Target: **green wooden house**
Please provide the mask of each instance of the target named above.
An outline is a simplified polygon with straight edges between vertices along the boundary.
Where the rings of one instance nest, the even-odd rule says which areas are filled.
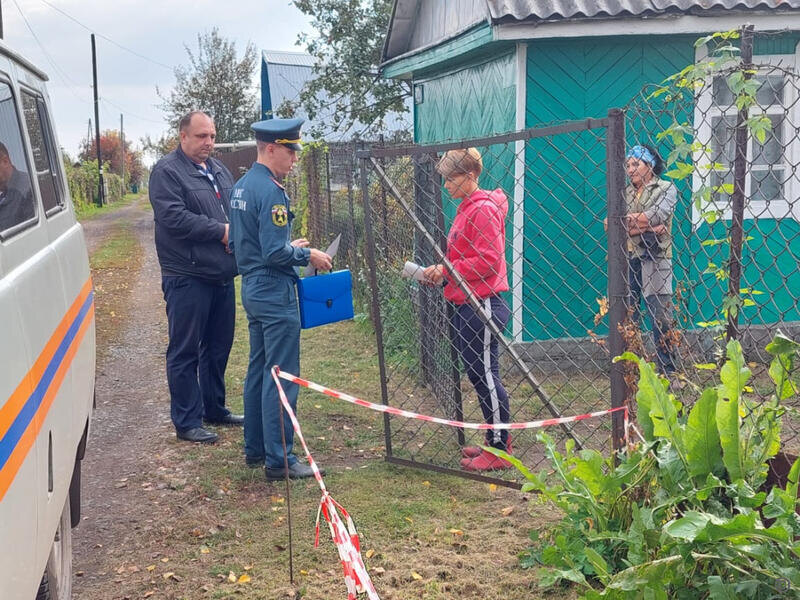
[[[646,85],[658,82],[703,57],[693,43],[701,36],[753,24],[757,32],[783,32],[755,39],[756,60],[778,61],[790,71],[800,69],[800,0],[396,0],[385,44],[381,70],[384,77],[412,80],[414,89],[414,134],[416,143],[425,144],[503,133],[560,121],[605,116],[609,108],[629,106]],[[529,141],[523,153],[505,152],[488,161],[484,186],[502,186],[510,197],[508,256],[513,317],[508,331],[517,342],[582,337],[592,328],[597,296],[605,292],[606,276],[602,221],[605,211],[604,146],[591,136]],[[800,160],[800,111],[795,106],[774,134],[783,147],[763,167],[772,173],[782,168],[784,176],[752,200],[745,218],[758,220],[758,228],[750,228],[744,281],[767,292],[742,314],[750,325],[799,321],[800,273],[800,179],[788,175]],[[682,197],[676,213],[676,280],[683,284],[687,329],[719,313],[723,286],[706,271],[709,247],[700,245],[710,232],[692,208],[690,182],[680,188]],[[709,129],[726,117],[723,108],[713,118],[715,97],[704,100]],[[629,126],[627,136],[632,144],[641,134]],[[789,84],[780,93],[798,94]]]

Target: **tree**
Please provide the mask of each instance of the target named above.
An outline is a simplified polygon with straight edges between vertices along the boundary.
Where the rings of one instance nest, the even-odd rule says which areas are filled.
[[[325,124],[337,131],[344,131],[359,123],[368,131],[381,131],[388,113],[403,113],[407,111],[404,101],[411,93],[410,83],[403,81],[382,79],[377,72],[382,56],[383,39],[388,27],[393,0],[295,0],[295,5],[304,13],[310,16],[317,35],[300,34],[298,40],[316,60],[314,70],[315,78],[307,84],[300,94],[299,103],[312,120],[322,114],[329,122]]]
[[[253,83],[253,77],[257,63],[256,47],[251,42],[246,46],[243,57],[238,60],[235,42],[223,38],[216,27],[209,32],[198,35],[196,52],[185,46],[190,62],[189,67],[175,67],[174,72],[176,83],[173,89],[164,96],[157,87],[157,92],[163,103],[160,107],[166,114],[169,122],[176,131],[181,117],[193,110],[203,110],[209,113],[215,121],[218,142],[233,142],[251,138],[250,125],[259,115]]]
[[[108,163],[111,173],[121,174],[122,156],[122,145],[119,132],[115,130],[105,130],[100,137],[100,144],[101,154],[104,164]],[[142,153],[132,149],[130,140],[125,140],[125,173],[126,181],[135,184],[141,183],[145,170],[142,160]],[[97,156],[95,139],[93,137],[82,140],[78,157],[81,162],[92,161],[96,162]]]
[[[140,140],[144,154],[148,155],[152,158],[154,162],[161,158],[178,147],[179,143],[179,136],[176,131],[175,133],[163,133],[158,139],[152,139],[149,134],[145,135]]]

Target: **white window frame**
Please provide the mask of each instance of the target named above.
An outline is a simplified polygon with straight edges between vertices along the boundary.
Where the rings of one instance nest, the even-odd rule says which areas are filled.
[[[800,162],[800,139],[794,136],[794,127],[800,126],[800,101],[797,97],[798,91],[794,85],[785,85],[783,104],[790,107],[784,125],[786,134],[783,138],[786,175],[783,190],[783,200],[745,202],[744,219],[779,219],[789,218],[800,222],[800,177],[792,167]],[[709,80],[698,95],[695,102],[694,119],[697,141],[710,147],[712,139],[712,120],[716,117],[735,115],[735,108],[723,110],[713,105],[713,82]],[[697,193],[704,183],[709,184],[711,158],[708,153],[701,150],[696,152],[693,157],[695,168],[692,184],[693,193]],[[800,62],[800,44],[794,54],[774,55],[754,55],[754,63],[761,64],[777,65],[797,73]],[[692,222],[696,229],[703,221],[702,212],[692,203]],[[707,48],[703,46],[696,50],[696,63],[707,58]],[[731,203],[727,203],[722,212],[722,219],[729,221],[732,217]],[[751,176],[748,171],[745,190],[746,199],[750,197],[751,190]],[[753,142],[748,145],[748,160],[752,159]],[[768,109],[764,115],[784,114],[784,110],[772,112]],[[703,209],[708,210],[713,207],[713,203]]]

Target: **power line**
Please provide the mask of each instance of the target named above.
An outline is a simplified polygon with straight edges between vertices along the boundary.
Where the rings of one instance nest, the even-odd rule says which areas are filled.
[[[18,3],[17,0],[13,0],[14,3],[23,20],[34,39],[42,51],[45,57],[51,65],[56,73],[65,85],[76,98],[83,102],[88,102],[87,98],[80,96],[74,89],[80,89],[80,86],[70,79],[68,75],[62,70],[58,66],[47,51],[44,45],[38,37],[29,22]]]
[[[104,34],[97,32],[74,17],[58,7],[45,0],[39,0],[44,4],[71,20],[88,31],[105,40],[123,50],[142,59],[162,67],[171,71],[173,71],[174,67],[167,65],[137,52],[120,44]]]
[[[100,99],[101,103],[106,103],[110,105],[123,112],[127,116],[132,117],[139,120],[157,124],[164,126],[165,125],[164,120],[160,121],[150,118],[142,116],[132,112],[118,104],[106,98],[101,97]]]
[[[87,103],[91,101],[87,98],[82,96],[74,90],[82,88],[76,83],[61,69],[50,55],[34,31],[18,3],[17,0],[13,1],[28,29],[54,70],[56,74],[62,81],[65,87],[79,100]],[[99,101],[109,104],[129,116],[139,120],[158,124],[163,126],[165,122],[152,119],[136,114],[108,99],[101,97]]]

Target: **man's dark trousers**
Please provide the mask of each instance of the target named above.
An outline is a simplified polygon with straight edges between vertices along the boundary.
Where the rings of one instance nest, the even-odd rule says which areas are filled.
[[[225,406],[224,375],[233,340],[235,313],[235,297],[233,281],[213,282],[186,276],[162,276],[162,284],[168,321],[169,341],[166,358],[168,383],[171,397],[171,417],[176,430],[183,431],[202,426],[202,420],[217,421],[223,419],[230,412]]]

